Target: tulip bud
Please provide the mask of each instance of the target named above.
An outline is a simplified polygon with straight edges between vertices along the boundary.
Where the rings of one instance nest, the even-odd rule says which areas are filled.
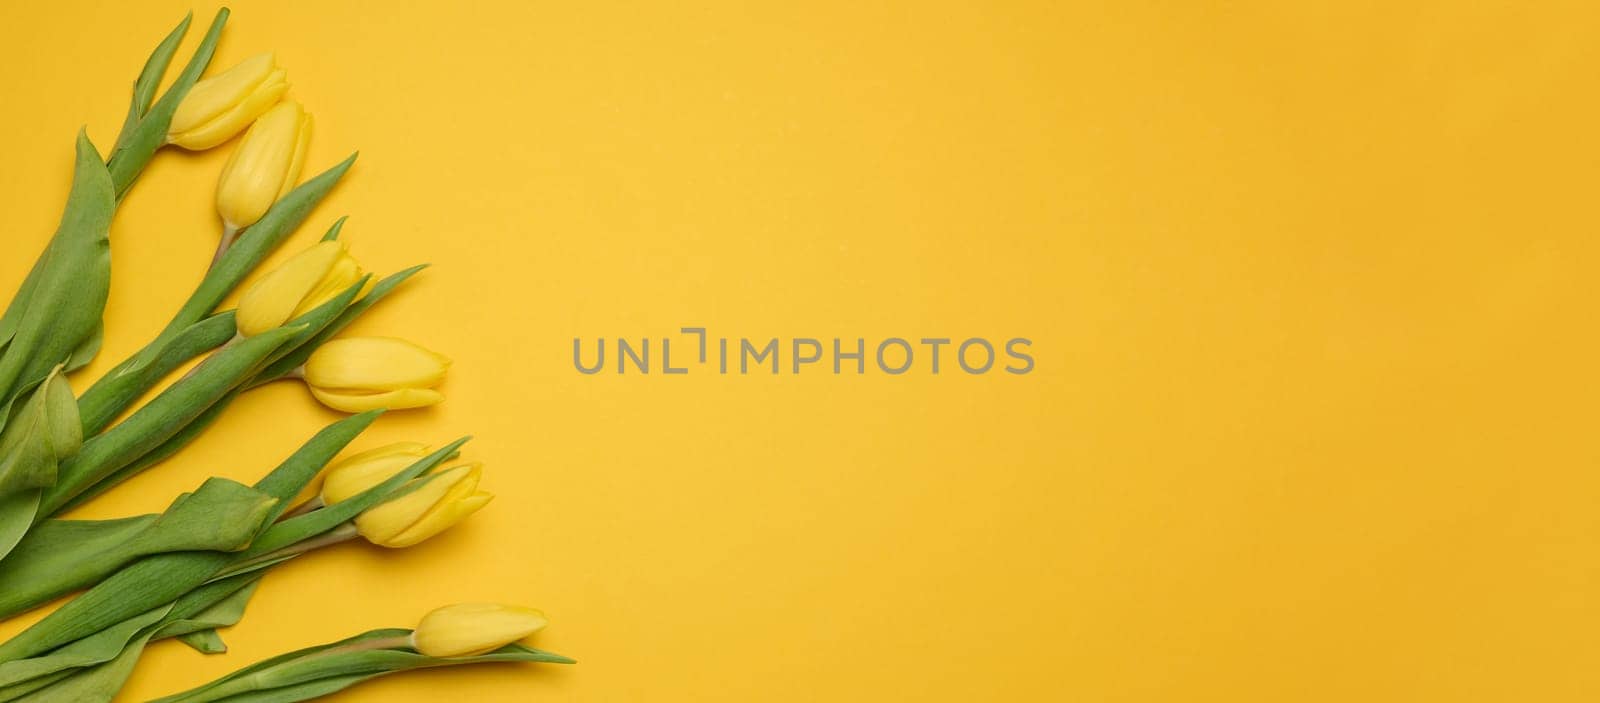
[[[335,240],[321,242],[296,255],[257,281],[241,296],[235,317],[239,334],[248,337],[279,326],[319,306],[357,282],[363,273],[343,242]]]
[[[250,128],[225,165],[219,180],[216,197],[217,207],[229,233],[247,227],[261,218],[274,202],[296,186],[302,169],[311,131],[311,118],[296,101],[284,101],[260,116]]]
[[[471,656],[487,653],[514,642],[542,629],[549,623],[546,617],[540,610],[522,607],[493,604],[470,603],[441,607],[427,614],[418,625],[412,636],[412,643],[417,652],[428,656],[445,658]]]
[[[477,490],[482,468],[481,464],[475,463],[453,468],[435,475],[416,479],[403,488],[401,495],[364,512],[354,520],[360,534],[370,542],[384,547],[399,548],[415,545],[447,529],[483,507],[494,496]]]
[[[325,505],[331,505],[345,500],[383,482],[411,465],[429,453],[429,449],[423,444],[412,442],[401,442],[380,447],[356,454],[334,463],[327,469],[320,495]]]
[[[335,339],[323,344],[311,354],[304,368],[304,378],[316,398],[326,406],[346,412],[360,412],[379,408],[396,409],[423,407],[441,402],[443,394],[431,388],[441,382],[450,363],[448,358],[401,339],[381,337]]]
[[[274,53],[266,52],[249,58],[229,70],[196,83],[175,110],[168,132],[167,141],[183,148],[193,150],[209,149],[226,141],[244,129],[276,103],[288,89],[285,69],[277,68]]]

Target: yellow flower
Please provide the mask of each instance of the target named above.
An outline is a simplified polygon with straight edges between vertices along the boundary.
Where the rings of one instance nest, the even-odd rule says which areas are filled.
[[[235,316],[239,334],[248,337],[279,326],[323,304],[360,280],[363,272],[342,241],[323,241],[296,255],[254,283],[241,297]]]
[[[304,378],[316,398],[326,406],[346,412],[360,412],[377,408],[398,409],[422,407],[442,402],[443,394],[432,388],[441,382],[450,363],[448,358],[401,339],[381,337],[335,339],[324,344],[311,354],[304,368]]]
[[[331,505],[348,499],[390,478],[428,454],[429,450],[425,445],[413,442],[399,442],[352,455],[335,463],[327,469],[320,495],[325,505]]]
[[[482,470],[481,463],[472,463],[414,480],[401,489],[401,495],[364,512],[356,518],[355,524],[360,534],[375,545],[397,548],[415,545],[447,529],[483,507],[494,497],[489,493],[476,491]]]
[[[220,176],[216,197],[217,207],[228,231],[236,231],[255,223],[276,201],[296,186],[302,169],[311,131],[311,118],[297,102],[285,101],[273,107],[256,120],[229,158]]]
[[[196,83],[178,106],[169,127],[168,142],[190,150],[204,150],[218,145],[233,137],[276,103],[288,89],[285,70],[276,66],[274,53],[266,52],[249,58],[229,70]]]
[[[487,653],[519,640],[544,628],[549,623],[543,612],[530,608],[494,604],[470,603],[442,607],[427,614],[418,625],[413,634],[413,646],[419,653],[434,657],[464,657]]]

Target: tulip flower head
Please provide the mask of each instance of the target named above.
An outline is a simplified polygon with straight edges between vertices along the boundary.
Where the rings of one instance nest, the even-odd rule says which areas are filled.
[[[435,404],[443,400],[443,394],[432,388],[441,382],[450,363],[448,358],[402,339],[384,337],[337,338],[324,344],[311,354],[304,367],[304,378],[316,398],[326,406],[346,412],[361,412],[378,408],[393,409],[416,408]]]
[[[522,639],[544,628],[548,623],[546,616],[539,610],[524,607],[481,603],[469,603],[441,607],[427,614],[418,625],[412,636],[412,643],[417,652],[428,656],[445,658],[471,656],[487,653]]]
[[[303,166],[312,126],[311,116],[295,101],[283,101],[262,114],[249,129],[224,166],[217,188],[216,204],[228,234],[252,225],[265,214],[271,205],[297,185]]]
[[[472,463],[413,480],[397,492],[397,496],[362,513],[355,519],[355,525],[360,535],[375,545],[398,548],[415,545],[451,527],[486,505],[493,498],[491,494],[477,490],[482,470],[482,464]]]
[[[327,469],[320,495],[324,505],[331,505],[348,499],[388,479],[427,455],[430,451],[426,445],[414,442],[399,442],[358,453],[335,462]]]
[[[167,135],[168,142],[186,149],[201,150],[212,148],[226,141],[242,131],[277,102],[287,92],[286,71],[276,65],[274,53],[266,52],[252,57],[226,71],[196,83],[175,110]]]
[[[359,281],[363,274],[361,267],[349,253],[346,243],[336,240],[320,242],[293,257],[258,280],[241,296],[235,317],[239,335],[248,337],[280,326],[323,304]]]

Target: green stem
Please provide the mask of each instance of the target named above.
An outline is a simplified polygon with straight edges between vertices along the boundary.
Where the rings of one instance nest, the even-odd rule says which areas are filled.
[[[286,668],[302,668],[329,657],[369,651],[390,649],[413,648],[412,635],[398,636],[365,640],[326,649],[278,663],[243,676],[222,682],[214,687],[202,688],[191,693],[160,699],[159,703],[210,703],[227,699],[233,696],[263,690],[262,685],[271,675]]]
[[[214,268],[221,260],[233,243],[238,233],[239,229],[233,225],[225,223],[217,249],[209,267]]]
[[[231,566],[214,577],[214,580],[243,573],[263,564],[297,556],[325,547],[349,541],[359,536],[359,532],[352,522],[346,522],[325,533],[268,553],[248,559]]]

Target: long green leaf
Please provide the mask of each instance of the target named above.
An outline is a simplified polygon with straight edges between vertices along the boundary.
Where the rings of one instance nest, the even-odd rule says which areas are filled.
[[[230,13],[224,7],[216,15],[204,38],[186,66],[166,92],[138,121],[137,125],[130,131],[125,132],[120,142],[120,148],[106,166],[115,185],[115,198],[120,200],[160,147],[164,145],[172,117],[178,106],[211,61],[223,27]]]
[[[234,312],[226,311],[205,318],[191,325],[170,338],[152,343],[156,348],[148,363],[134,364],[130,358],[106,374],[81,395],[78,400],[84,433],[93,434],[102,430],[161,379],[184,363],[225,343],[235,335]]]
[[[205,654],[226,653],[226,646],[217,633],[218,628],[232,626],[240,621],[258,585],[261,574],[257,574],[250,584],[200,613],[163,624],[153,638],[176,637],[189,646]]]
[[[80,449],[82,438],[76,403],[67,382],[57,370],[34,389],[29,398],[0,433],[0,495],[26,490],[46,488],[56,482],[59,464],[75,455]]]
[[[102,478],[92,486],[81,491],[57,510],[70,509],[173,455],[204,432],[245,388],[254,387],[248,382],[244,387],[228,392],[161,444],[120,469]],[[289,323],[302,330],[286,340],[259,363],[264,368],[272,368],[281,359],[321,336],[317,334],[338,321],[340,314],[359,293],[366,278],[338,295]],[[164,363],[158,362],[140,367],[140,376],[165,374]],[[180,343],[191,335],[181,335],[167,344],[174,357],[189,352]],[[224,333],[221,329],[194,334],[196,344],[204,344]],[[226,316],[229,326],[225,334],[232,335],[232,312],[214,316],[207,321]],[[86,395],[84,400],[93,402],[92,410],[99,412],[101,397]],[[131,393],[142,380],[138,380],[121,387],[118,392]],[[191,329],[195,329],[208,323],[203,322]],[[136,374],[123,377],[132,379]]]
[[[102,347],[104,339],[104,326],[103,322],[96,324],[89,337],[79,344],[69,356],[64,365],[63,372],[70,373],[82,368],[92,361]]]
[[[125,420],[86,442],[76,458],[62,467],[56,483],[45,490],[39,517],[49,517],[77,495],[166,441],[256,371],[273,350],[299,332],[297,328],[285,327],[271,330],[223,348],[201,363],[193,374],[175,383]]]
[[[49,656],[0,663],[0,687],[7,687],[64,670],[96,665],[109,661],[122,651],[129,642],[142,631],[160,622],[173,607],[170,603],[162,607],[148,611],[109,626],[92,637],[84,638],[51,652]]]
[[[32,525],[40,503],[42,490],[34,489],[0,496],[0,558],[12,550],[26,534]]]
[[[215,577],[230,564],[261,556],[261,552],[246,550],[237,554],[214,552],[180,552],[152,555],[134,561],[73,599],[0,646],[0,663],[33,657],[178,598]],[[299,493],[332,458],[380,414],[374,411],[348,417],[325,428],[254,486],[259,491],[279,500],[268,511],[263,523],[270,525],[287,509],[287,502]],[[279,528],[301,520],[304,516],[269,527],[255,542],[264,542]]]
[[[136,638],[146,635],[153,641],[237,623],[261,578],[261,574],[249,574],[206,584],[187,593],[176,601],[103,629],[44,655],[0,665],[0,701],[13,700],[88,667],[109,662],[134,644]]]
[[[193,13],[189,12],[151,53],[135,82],[131,103],[116,145],[113,151],[113,157],[124,148],[126,143],[132,136],[140,121],[149,110],[161,81],[171,62],[181,41],[192,21]]]
[[[109,229],[114,207],[110,178],[100,156],[86,134],[79,131],[74,181],[61,222],[48,247],[24,310],[19,315],[12,338],[0,358],[0,401],[7,405],[19,394],[45,377],[56,366],[67,360],[99,325],[109,289],[110,267]]]
[[[449,658],[430,657],[411,650],[405,643],[412,631],[397,629],[374,630],[336,643],[301,650],[258,663],[191,690],[156,700],[151,703],[199,703],[253,701],[299,701],[326,695],[372,677],[422,668],[504,662],[575,663],[573,659],[513,643],[484,655]]]
[[[239,394],[241,389],[234,389],[223,396],[171,437],[133,462],[115,471],[88,488],[80,492],[56,510],[57,515],[70,511],[129,479],[168,459],[197,438],[216,421]]]
[[[140,635],[126,648],[110,661],[78,672],[32,694],[28,699],[39,703],[109,703],[121,689],[131,674],[149,640],[149,635]]]
[[[96,582],[135,558],[163,552],[199,550],[232,551],[243,549],[259,533],[277,498],[224,478],[210,478],[194,493],[181,494],[164,513],[117,520],[88,521],[48,520],[35,527],[0,564],[0,618],[10,616]]]

